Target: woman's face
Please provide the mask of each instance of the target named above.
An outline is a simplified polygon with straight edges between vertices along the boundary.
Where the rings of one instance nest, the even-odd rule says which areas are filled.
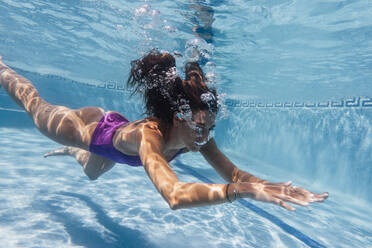
[[[195,152],[199,151],[200,147],[207,143],[213,136],[213,129],[215,125],[216,114],[211,112],[207,110],[197,110],[192,112],[192,116],[183,117],[181,124],[182,129],[181,132],[181,138],[186,147],[191,151]]]

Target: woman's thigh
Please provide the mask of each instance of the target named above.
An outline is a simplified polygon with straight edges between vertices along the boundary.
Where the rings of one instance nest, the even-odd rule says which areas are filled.
[[[95,128],[105,112],[102,108],[94,107],[88,107],[74,110],[63,106],[57,106],[46,103],[44,106],[40,106],[40,114],[33,116],[34,121],[41,133],[42,133],[51,139],[63,145],[77,147],[81,148],[85,150],[89,150],[90,141]]]

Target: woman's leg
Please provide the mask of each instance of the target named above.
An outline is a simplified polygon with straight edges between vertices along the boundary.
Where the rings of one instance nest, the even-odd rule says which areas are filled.
[[[63,106],[52,105],[43,100],[39,95],[36,89],[29,80],[18,74],[3,63],[0,55],[0,85],[4,88],[17,104],[24,108],[31,117],[39,131],[56,142],[69,147],[53,154],[48,154],[48,156],[55,155],[70,155],[75,157],[82,166],[85,173],[90,179],[94,180],[114,166],[114,162],[97,155],[92,154],[88,151],[91,138],[97,124],[103,116],[104,112],[103,108],[89,107],[73,110]]]
[[[64,145],[77,147],[88,150],[92,133],[104,113],[103,109],[95,107],[91,107],[74,110],[61,106],[52,105],[45,101],[39,96],[38,92],[31,82],[8,67],[3,62],[0,55],[0,85],[4,88],[17,104],[21,106],[30,115],[39,131],[48,137],[57,142]]]
[[[79,148],[67,146],[60,148],[45,154],[44,157],[63,155],[68,155],[74,157],[79,163],[82,167],[86,175],[92,180],[96,179],[101,175],[109,170],[114,166],[115,162],[94,154]]]

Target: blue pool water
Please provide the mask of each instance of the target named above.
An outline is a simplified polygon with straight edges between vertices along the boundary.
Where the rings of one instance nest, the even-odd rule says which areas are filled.
[[[258,176],[274,181],[292,181],[296,184],[317,192],[328,191],[331,195],[326,202],[289,212],[275,206],[249,200],[209,207],[172,211],[156,191],[143,169],[119,165],[96,181],[89,181],[74,160],[68,157],[43,158],[42,154],[60,146],[38,133],[25,113],[0,88],[0,247],[372,247],[372,86],[372,7],[369,0],[341,1],[201,1],[88,1],[38,1],[0,0],[0,53],[6,63],[33,82],[42,96],[49,102],[70,107],[97,106],[121,112],[132,120],[140,118],[143,111],[139,97],[130,97],[124,86],[131,62],[153,47],[182,54],[177,60],[180,75],[184,61],[196,59],[201,62],[208,77],[216,86],[224,102],[216,127],[216,139],[220,147],[237,166]],[[199,155],[189,153],[171,163],[182,182],[224,182]]]

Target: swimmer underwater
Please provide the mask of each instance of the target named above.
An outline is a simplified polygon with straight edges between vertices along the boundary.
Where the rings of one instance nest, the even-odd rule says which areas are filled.
[[[64,146],[43,156],[67,155],[75,157],[89,179],[94,180],[109,170],[117,163],[143,167],[158,191],[173,210],[183,208],[195,207],[232,202],[241,198],[249,198],[260,201],[276,204],[288,210],[296,210],[290,203],[306,206],[314,202],[322,202],[328,197],[328,193],[316,194],[297,186],[292,186],[292,182],[280,183],[273,183],[256,177],[236,167],[219,149],[211,134],[214,127],[218,108],[216,91],[208,87],[201,68],[197,62],[187,63],[185,67],[185,77],[183,81],[175,72],[175,58],[170,54],[153,50],[140,59],[133,61],[127,84],[135,93],[142,94],[146,107],[147,118],[130,122],[124,116],[112,111],[105,112],[101,107],[87,107],[74,110],[63,106],[52,105],[41,98],[31,82],[5,65],[0,55],[0,83],[17,104],[21,106],[30,116],[41,133]],[[209,163],[229,184],[189,183],[179,181],[168,162],[178,155],[190,151],[195,152],[199,151]]]

